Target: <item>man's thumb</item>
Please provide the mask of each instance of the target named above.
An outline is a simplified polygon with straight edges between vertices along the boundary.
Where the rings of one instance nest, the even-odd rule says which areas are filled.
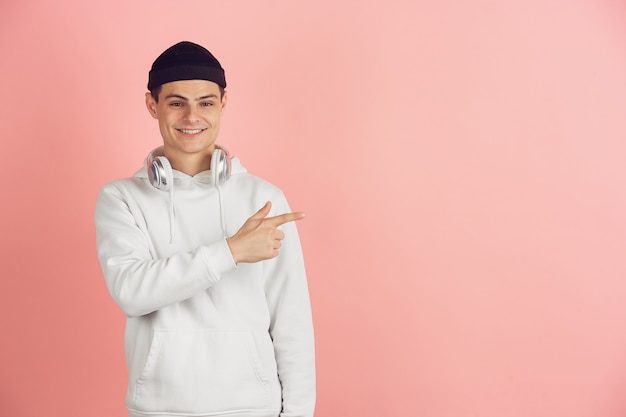
[[[251,218],[256,219],[262,219],[266,217],[269,213],[271,209],[271,203],[269,200],[261,209],[254,214]]]

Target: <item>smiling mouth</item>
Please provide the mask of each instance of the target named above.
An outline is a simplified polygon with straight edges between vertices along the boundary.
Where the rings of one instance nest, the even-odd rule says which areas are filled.
[[[198,134],[207,129],[175,129],[184,134],[191,135],[193,135]]]

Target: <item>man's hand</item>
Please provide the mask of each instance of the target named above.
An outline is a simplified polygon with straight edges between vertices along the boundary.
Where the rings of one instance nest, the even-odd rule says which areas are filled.
[[[269,214],[271,207],[271,202],[268,201],[260,210],[247,220],[239,230],[232,236],[226,239],[235,263],[246,262],[251,263],[273,258],[278,256],[281,245],[281,241],[285,236],[283,232],[278,229],[278,226],[288,222],[298,220],[304,218],[304,213],[300,212],[288,213],[272,217],[265,217]]]

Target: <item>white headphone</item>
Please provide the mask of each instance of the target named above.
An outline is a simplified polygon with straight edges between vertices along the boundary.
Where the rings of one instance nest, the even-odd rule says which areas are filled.
[[[152,186],[159,190],[168,191],[173,181],[173,174],[171,165],[166,157],[157,155],[164,148],[160,147],[151,152],[146,159],[146,166],[148,173],[149,180]],[[217,145],[211,157],[211,174],[212,184],[218,186],[223,184],[230,178],[231,172],[231,158],[226,148]]]

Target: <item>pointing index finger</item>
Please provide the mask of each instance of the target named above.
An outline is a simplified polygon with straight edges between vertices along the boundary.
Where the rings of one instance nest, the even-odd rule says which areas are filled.
[[[293,213],[288,213],[272,217],[266,218],[266,222],[275,227],[277,227],[285,223],[293,221],[299,220],[305,217],[305,213],[301,212],[291,212]]]

